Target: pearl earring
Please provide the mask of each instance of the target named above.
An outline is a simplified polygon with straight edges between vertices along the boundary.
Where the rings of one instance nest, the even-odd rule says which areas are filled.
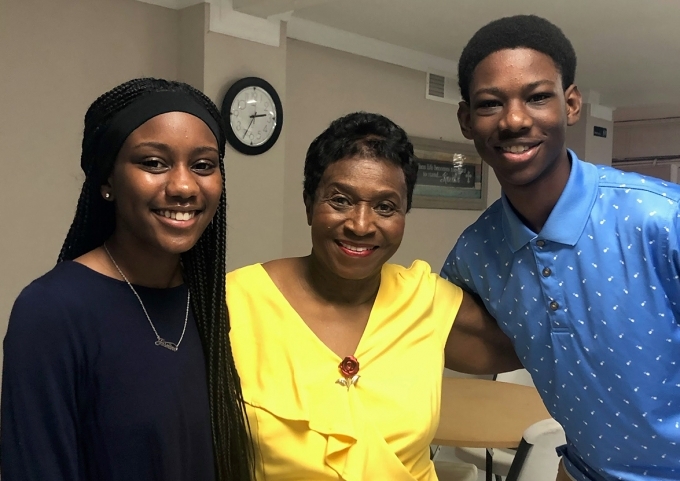
[[[111,194],[108,192],[107,191],[104,195],[104,197],[107,201],[108,200],[111,198]]]

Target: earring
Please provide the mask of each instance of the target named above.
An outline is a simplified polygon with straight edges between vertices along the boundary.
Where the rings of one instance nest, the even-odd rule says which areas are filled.
[[[106,192],[105,194],[104,192],[104,197],[106,200],[110,200],[111,196],[112,195],[108,192]]]

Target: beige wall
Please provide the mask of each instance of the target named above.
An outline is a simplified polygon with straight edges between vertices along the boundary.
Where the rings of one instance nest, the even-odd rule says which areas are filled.
[[[281,98],[284,111],[283,130],[276,144],[266,153],[256,156],[244,156],[228,146],[226,154],[226,184],[229,207],[228,214],[227,265],[229,271],[242,266],[277,258],[283,255],[282,245],[284,214],[284,207],[281,201],[284,195],[284,162],[286,134],[289,130],[286,106],[286,52],[285,29],[283,29],[281,47],[273,47],[216,33],[207,33],[205,48],[205,79],[204,92],[219,105],[228,88],[234,81],[247,76],[255,76],[263,78],[272,84]]]
[[[587,121],[585,118],[581,118],[577,123],[567,128],[566,139],[566,146],[574,151],[579,158],[584,159],[586,154],[586,135]]]
[[[80,147],[84,114],[89,104],[100,94],[127,79],[140,76],[177,77],[178,12],[129,0],[0,0],[0,159],[3,174],[0,178],[0,205],[4,206],[0,253],[0,337],[4,337],[9,311],[21,288],[53,266],[75,211],[75,205],[83,178],[79,169]]]
[[[567,129],[567,134],[566,143],[568,148],[574,150],[578,157],[591,163],[598,164],[611,165],[612,161],[613,142],[615,138],[614,125],[612,121],[607,120],[595,117],[591,115],[591,105],[586,103],[582,107],[581,117],[577,123]],[[595,125],[607,129],[607,137],[598,137],[593,134]]]
[[[615,122],[616,135],[614,140],[613,153],[614,158],[620,159],[640,157],[673,156],[680,157],[680,119],[676,117],[668,119],[634,121],[622,122]],[[672,173],[672,168],[671,164],[648,165],[631,163],[626,165],[617,164],[616,167],[627,171],[632,171],[670,181],[679,181]],[[672,161],[675,166],[680,165],[680,160]]]
[[[287,142],[285,154],[285,175],[283,249],[286,256],[309,254],[311,247],[309,229],[306,223],[302,198],[302,187],[304,156],[311,141],[326,128],[331,121],[344,114],[359,110],[378,112],[390,118],[414,136],[464,142],[456,118],[457,106],[424,99],[425,73],[295,40],[288,40],[287,71]],[[481,211],[466,211],[413,209],[407,217],[407,229],[402,245],[392,261],[408,265],[416,258],[427,260],[434,269],[438,270],[459,234],[480,215]],[[492,173],[488,198],[497,199],[501,189]]]
[[[587,120],[586,131],[588,135],[586,137],[586,149],[587,155],[586,160],[592,163],[598,164],[611,165],[612,161],[613,147],[613,142],[616,136],[614,129],[614,125],[612,121],[606,120],[588,115]],[[595,136],[593,133],[595,126],[602,127],[607,130],[607,138]]]
[[[615,165],[616,168],[626,171],[639,173],[645,175],[654,177],[668,181],[671,181],[672,171],[672,164],[644,165]]]
[[[673,155],[680,155],[680,119],[676,119],[623,122],[615,122],[616,133],[613,152],[614,158],[621,159],[633,157],[639,157]]]
[[[204,91],[205,75],[205,39],[209,22],[209,4],[199,4],[179,11],[179,27],[177,80],[187,83],[200,90]]]

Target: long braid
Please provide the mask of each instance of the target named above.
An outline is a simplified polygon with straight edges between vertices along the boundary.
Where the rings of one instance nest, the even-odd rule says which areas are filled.
[[[248,481],[254,478],[254,456],[241,388],[231,349],[229,334],[230,327],[225,292],[226,266],[226,197],[223,191],[216,214],[195,246],[182,255],[185,279],[191,294],[191,306],[203,347],[207,374],[216,474],[217,481]],[[94,150],[113,115],[147,92],[163,90],[180,90],[191,95],[206,108],[219,124],[223,135],[218,140],[220,155],[220,171],[224,183],[225,173],[223,160],[225,142],[223,122],[220,113],[209,98],[197,90],[185,84],[157,79],[136,79],[122,84],[98,98],[86,113],[81,163],[86,173],[86,178],[79,198],[75,216],[59,255],[59,262],[76,258],[101,245],[115,230],[115,214],[113,205],[101,197],[100,188],[112,170],[115,157],[104,159],[94,159]]]
[[[206,323],[211,329],[202,334],[204,348],[207,352],[207,367],[209,374],[214,375],[213,382],[209,384],[213,433],[218,469],[218,479],[245,480],[254,478],[254,459],[239,377],[234,362],[229,335],[230,327],[226,299],[225,283],[226,277],[226,215],[227,209],[225,192],[222,194],[219,206],[212,223],[204,232],[211,240],[202,244],[197,251],[203,254],[197,262],[198,272],[204,274],[197,276],[198,281],[209,280],[211,284],[204,292],[212,294],[207,305],[212,307],[209,319]],[[210,99],[199,91],[195,91],[204,106],[222,126],[224,122],[219,112]],[[220,141],[221,162],[219,166],[222,179],[226,179],[223,157],[225,141],[223,137]]]
[[[170,88],[170,83],[164,80],[148,79],[135,79],[118,86],[96,99],[86,113],[82,145],[81,164],[86,175],[78,203],[75,216],[59,255],[58,261],[72,260],[101,245],[112,234],[115,227],[114,209],[110,202],[106,202],[100,195],[99,188],[111,171],[116,152],[107,159],[94,159],[94,151],[113,116],[143,94],[150,91],[150,86],[155,90]]]
[[[211,413],[215,451],[223,454],[216,457],[218,479],[241,480],[251,479],[253,466],[252,446],[248,439],[236,434],[249,431],[245,415],[245,408],[240,387],[240,382],[231,351],[229,336],[229,317],[225,300],[226,252],[226,202],[224,194],[210,228],[206,230],[196,246],[183,257],[188,282],[193,295],[194,290],[200,292],[200,296],[210,297],[193,301],[210,307],[208,322],[198,322],[206,356],[209,384],[209,394],[212,408]],[[220,322],[209,321],[218,318]],[[228,425],[232,429],[225,429]],[[222,164],[220,170],[224,169]]]

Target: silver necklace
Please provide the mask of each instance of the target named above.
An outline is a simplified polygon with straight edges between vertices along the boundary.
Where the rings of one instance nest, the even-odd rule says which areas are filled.
[[[113,258],[106,244],[103,245],[103,246],[108,256],[120,274],[137,298],[150,325],[157,338],[155,345],[163,347],[172,351],[177,351],[182,341],[187,327],[190,304],[190,291],[187,295],[187,302],[184,325],[180,338],[176,344],[162,338],[158,333],[140,297],[132,285]]]

